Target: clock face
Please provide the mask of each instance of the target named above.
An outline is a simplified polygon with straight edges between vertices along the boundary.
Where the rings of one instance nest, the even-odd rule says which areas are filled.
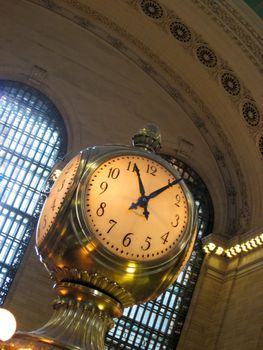
[[[69,191],[74,181],[74,178],[78,168],[80,161],[81,155],[79,154],[72,159],[64,168],[58,178],[55,182],[47,199],[42,210],[38,224],[37,231],[37,246],[41,243],[47,234],[51,226],[54,222],[57,215],[63,203],[65,198]]]
[[[101,164],[90,176],[84,192],[84,216],[90,230],[104,247],[113,254],[123,258],[138,261],[149,261],[163,257],[177,246],[188,224],[189,210],[187,199],[178,179],[167,169],[157,162],[147,157],[134,155],[122,155],[108,160]]]

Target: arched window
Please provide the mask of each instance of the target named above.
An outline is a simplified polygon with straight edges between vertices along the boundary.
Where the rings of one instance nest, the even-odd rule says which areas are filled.
[[[22,83],[10,81],[0,81],[0,305],[3,303],[22,258],[36,224],[35,213],[41,190],[54,164],[58,158],[62,158],[65,153],[67,144],[66,131],[61,117],[57,109],[49,99],[36,89]]]
[[[153,301],[144,304],[131,307],[124,310],[124,314],[120,319],[116,321],[116,326],[108,334],[106,338],[106,345],[109,350],[119,349],[132,350],[146,350],[150,349],[157,350],[173,350],[176,348],[188,309],[190,304],[191,298],[203,259],[201,238],[212,231],[213,217],[213,208],[211,198],[205,185],[197,173],[184,163],[171,156],[161,155],[176,168],[185,181],[193,195],[198,209],[198,236],[194,250],[188,263],[185,268],[178,277],[177,281],[165,292]]]

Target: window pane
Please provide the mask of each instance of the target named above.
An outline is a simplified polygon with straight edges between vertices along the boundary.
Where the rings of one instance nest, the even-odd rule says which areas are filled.
[[[24,84],[7,81],[0,81],[0,209],[0,305],[3,303],[27,245],[35,224],[34,214],[41,190],[57,158],[64,155],[66,144],[66,135],[61,116],[50,100],[38,91]]]

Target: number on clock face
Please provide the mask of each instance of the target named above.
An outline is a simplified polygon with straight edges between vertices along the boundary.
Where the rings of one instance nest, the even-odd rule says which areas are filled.
[[[62,171],[58,178],[55,182],[47,199],[42,210],[38,224],[37,231],[37,243],[38,245],[42,242],[49,230],[51,226],[54,222],[66,196],[72,185],[79,165],[81,156],[79,154],[70,161],[65,167]]]
[[[146,157],[134,155],[126,155],[113,158],[101,164],[91,175],[86,185],[84,203],[84,215],[90,229],[105,248],[118,256],[139,261],[157,259],[167,254],[177,245],[187,226],[189,210],[186,197],[180,183],[172,184],[176,179],[170,171],[157,162]]]

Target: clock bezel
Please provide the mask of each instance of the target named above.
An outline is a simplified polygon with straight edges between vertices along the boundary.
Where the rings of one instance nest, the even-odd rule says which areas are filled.
[[[93,231],[86,219],[85,208],[85,196],[89,182],[93,174],[103,163],[108,161],[113,158],[120,156],[141,156],[157,162],[177,178],[180,176],[176,169],[165,160],[158,155],[146,150],[127,147],[120,147],[118,148],[115,147],[107,152],[97,156],[94,160],[90,162],[81,179],[76,192],[76,214],[80,226],[80,230],[76,230],[79,239],[93,257],[101,261],[101,258],[106,258],[105,262],[109,261],[122,267],[126,263],[133,263],[137,266],[142,266],[145,268],[160,266],[167,264],[174,263],[176,259],[178,259],[191,238],[192,230],[195,218],[195,207],[193,198],[183,180],[180,184],[187,201],[189,218],[184,232],[177,245],[161,257],[149,260],[139,260],[123,257],[116,255],[100,242],[96,235]]]

